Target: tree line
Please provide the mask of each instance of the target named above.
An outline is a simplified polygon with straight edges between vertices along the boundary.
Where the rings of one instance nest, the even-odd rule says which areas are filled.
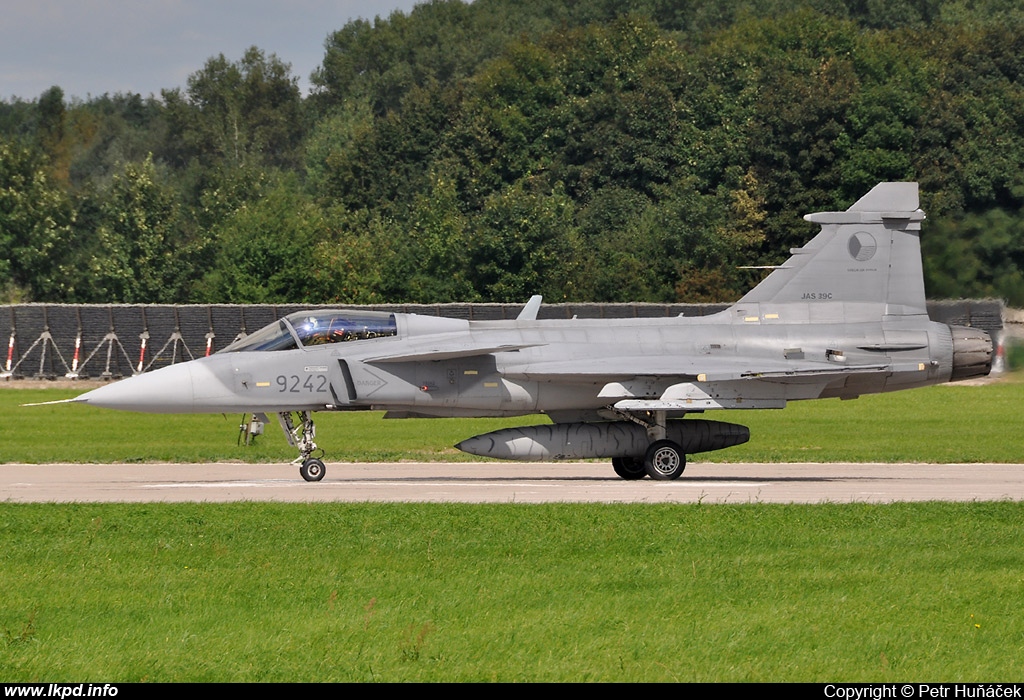
[[[922,238],[930,297],[993,296],[1024,305],[1024,10],[1004,1],[896,0],[887,3],[760,0],[632,0],[625,2],[437,0],[372,21],[355,20],[328,35],[311,94],[303,97],[289,65],[253,46],[239,60],[213,56],[180,87],[147,97],[129,93],[69,100],[56,85],[35,99],[0,101],[0,289],[6,301],[125,303],[320,303],[520,301],[537,292],[550,301],[730,301],[759,280],[746,266],[777,264],[815,232],[802,214],[847,207],[880,180],[919,180],[928,221]]]

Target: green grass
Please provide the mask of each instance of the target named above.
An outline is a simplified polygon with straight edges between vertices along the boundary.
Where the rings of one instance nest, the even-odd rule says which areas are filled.
[[[975,462],[1024,463],[1024,376],[1016,374],[986,385],[950,384],[887,394],[865,396],[853,401],[826,400],[793,402],[782,411],[727,412],[727,420],[749,425],[752,439],[747,444],[700,457],[716,461],[805,462],[895,462],[966,463]]]
[[[699,456],[700,460],[781,462],[786,461],[834,462],[838,461],[985,462],[1015,463],[1024,461],[1024,410],[1024,377],[1016,374],[985,386],[947,385],[890,394],[866,396],[854,401],[831,400],[792,402],[784,411],[710,411],[703,417],[748,424],[752,436],[749,444]],[[75,391],[35,388],[0,390],[0,462],[114,462],[159,461],[194,462],[235,460],[251,462],[291,461],[296,454],[286,443],[275,420],[253,447],[236,446],[240,415],[152,415],[125,413],[72,404],[23,408],[20,403],[54,400],[79,394]],[[547,421],[541,416],[506,419],[434,419],[382,420],[380,413],[316,413],[318,440],[330,461],[475,460],[451,447],[462,439],[499,428]]]
[[[781,506],[332,504],[0,505],[0,676],[6,681],[546,681],[1002,681],[1018,679],[1024,647],[1024,549],[1020,543],[1024,510],[1016,503]]]

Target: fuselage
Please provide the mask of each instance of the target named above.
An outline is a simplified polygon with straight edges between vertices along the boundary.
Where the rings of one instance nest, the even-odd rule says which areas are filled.
[[[381,409],[400,415],[449,416],[501,416],[544,412],[556,416],[596,412],[622,399],[643,400],[663,396],[668,388],[688,383],[711,395],[746,397],[749,407],[801,399],[855,396],[949,381],[954,367],[951,328],[922,316],[902,316],[890,324],[873,309],[847,307],[844,321],[819,322],[814,303],[762,307],[758,304],[742,305],[708,317],[613,320],[580,319],[478,322],[411,315],[343,311],[317,311],[319,317],[371,318],[394,332],[353,334],[347,339],[312,339],[297,331],[304,314],[295,314],[253,335],[292,336],[283,342],[237,344],[211,356],[165,368],[90,392],[82,399],[111,408],[159,413]],[[693,411],[719,406],[694,404]]]

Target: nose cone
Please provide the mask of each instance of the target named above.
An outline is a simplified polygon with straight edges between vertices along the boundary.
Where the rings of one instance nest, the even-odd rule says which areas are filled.
[[[106,408],[130,411],[154,413],[187,413],[195,410],[195,386],[201,382],[215,380],[210,371],[194,362],[186,362],[122,380],[94,390],[78,397],[76,401]]]

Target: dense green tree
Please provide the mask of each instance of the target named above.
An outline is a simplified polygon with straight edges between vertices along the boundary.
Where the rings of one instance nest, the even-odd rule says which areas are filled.
[[[471,4],[458,0],[435,0],[416,5],[409,14],[394,12],[387,18],[378,17],[374,21],[354,20],[326,38],[324,61],[311,78],[315,88],[314,101],[322,115],[352,100],[363,100],[377,117],[401,109],[406,95],[416,88],[447,88],[472,75],[486,61],[500,55],[506,45],[524,35],[535,37],[566,17],[565,4],[558,0],[536,0],[514,4],[483,0]]]
[[[995,294],[1019,300],[1024,174],[1024,10],[1008,0],[724,0],[600,0],[584,3],[567,0],[436,0],[372,21],[356,20],[329,34],[311,98],[304,100],[287,65],[253,47],[237,62],[214,56],[180,88],[148,100],[129,94],[68,101],[58,86],[31,101],[0,101],[3,189],[0,195],[0,267],[9,297],[77,301],[188,300],[369,301],[518,301],[538,291],[552,300],[719,300],[738,297],[755,279],[742,265],[775,263],[814,233],[804,213],[846,207],[880,179],[921,181],[927,279],[932,295]]]
[[[156,98],[143,98],[137,94],[104,95],[82,103],[72,105],[67,114],[67,129],[71,143],[70,181],[73,187],[82,188],[89,184],[100,186],[107,184],[114,173],[120,171],[126,162],[142,162],[151,153],[158,160],[165,139],[166,123],[163,106]]]
[[[64,137],[65,120],[66,114],[63,90],[58,86],[53,86],[44,92],[39,99],[37,108],[39,113],[37,131],[40,144],[51,156]]]
[[[315,300],[318,292],[314,268],[311,262],[312,253],[325,235],[325,226],[320,211],[298,190],[293,177],[279,179],[266,185],[258,199],[238,208],[222,220],[213,231],[210,253],[214,256],[212,268],[193,290],[192,298],[199,301],[242,303],[290,303]]]
[[[189,76],[187,90],[183,93],[178,89],[162,91],[170,125],[168,151],[181,165],[194,158],[208,165],[223,163],[236,167],[260,164],[281,167],[294,167],[299,163],[304,124],[301,95],[289,65],[281,61],[274,55],[267,56],[256,47],[250,47],[238,62],[230,62],[222,54],[208,60],[202,69]]]
[[[932,298],[987,297],[1003,298],[1016,308],[1024,305],[1024,211],[1011,212],[1000,209],[993,209],[980,214],[972,214],[930,222],[922,241],[924,259],[926,290]]]
[[[340,207],[331,207],[325,211],[328,229],[327,237],[311,251],[309,260],[313,279],[322,301],[357,304],[382,303],[406,298],[406,279],[415,271],[408,258],[403,259],[396,250],[402,240],[402,230],[396,230],[394,220],[375,212],[367,210],[348,211]]]
[[[333,199],[347,188],[345,183],[335,181],[336,173],[355,157],[354,151],[361,142],[368,138],[374,127],[374,122],[370,107],[364,100],[352,99],[342,108],[319,120],[312,129],[306,142],[305,153],[305,169],[310,190],[320,196]]]
[[[469,258],[472,245],[468,218],[460,209],[454,181],[443,174],[432,173],[430,190],[415,197],[409,219],[409,225],[403,234],[396,236],[396,261],[404,270],[396,271],[403,277],[408,296],[423,302],[439,303],[477,300],[480,296],[472,284]]]
[[[573,239],[573,203],[559,185],[550,191],[537,187],[540,183],[524,181],[488,198],[471,235],[468,273],[475,288],[486,301],[524,301],[534,294],[543,294],[550,302],[578,299],[573,288],[574,270],[578,258]]]
[[[90,256],[86,262],[91,287],[87,293],[90,301],[101,302],[144,303],[180,303],[187,300],[190,280],[194,277],[193,265],[203,249],[200,243],[190,239],[173,192],[162,179],[150,157],[140,164],[127,163],[122,173],[114,175],[108,188],[101,193],[95,239],[87,246]]]
[[[44,157],[33,149],[0,140],[0,281],[0,294],[10,301],[38,301],[51,299],[61,284],[58,273],[58,261],[66,256],[73,218],[71,204],[65,192],[52,180]]]
[[[35,133],[36,115],[36,103],[15,97],[9,100],[0,100],[0,138],[9,141],[31,141]]]
[[[414,196],[428,187],[433,154],[458,109],[454,93],[416,88],[407,96],[403,112],[368,121],[360,112],[338,113],[324,122],[316,134],[316,195],[327,204],[340,204],[351,210],[380,208],[391,214],[407,210]]]

